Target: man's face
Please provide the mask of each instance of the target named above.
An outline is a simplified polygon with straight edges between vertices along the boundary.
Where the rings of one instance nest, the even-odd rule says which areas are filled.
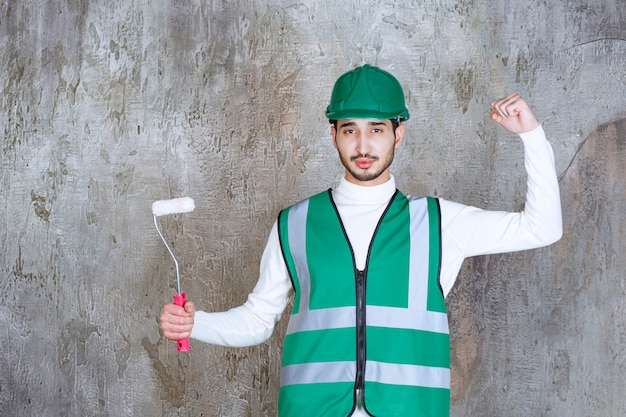
[[[401,144],[404,133],[404,125],[399,125],[394,133],[391,120],[349,119],[337,121],[337,127],[332,126],[331,131],[334,145],[338,151],[342,163],[346,170],[346,179],[355,184],[367,186],[379,185],[389,180],[390,166],[394,157],[394,150]]]

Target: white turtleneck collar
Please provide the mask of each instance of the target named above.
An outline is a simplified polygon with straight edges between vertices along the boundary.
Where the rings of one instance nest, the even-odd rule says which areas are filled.
[[[338,204],[372,204],[370,203],[379,204],[388,202],[396,190],[395,178],[390,174],[390,179],[386,182],[382,184],[373,186],[363,186],[352,183],[342,177],[338,186],[333,192],[333,197]]]
[[[350,183],[343,177],[338,186],[333,192],[333,198],[352,247],[357,268],[364,269],[369,246],[376,226],[396,189],[394,176],[390,176],[389,180],[383,184],[372,186],[362,186]]]

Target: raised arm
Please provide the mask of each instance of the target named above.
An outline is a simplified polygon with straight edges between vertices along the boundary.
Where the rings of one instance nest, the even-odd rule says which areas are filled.
[[[562,219],[559,189],[552,148],[546,139],[544,131],[535,118],[524,100],[518,94],[512,94],[492,104],[492,118],[511,132],[518,133],[524,144],[524,159],[527,176],[526,207],[520,212],[490,211],[445,200],[441,200],[443,258],[441,276],[442,286],[446,294],[452,287],[464,259],[473,256],[531,249],[549,245],[559,240],[562,234]]]

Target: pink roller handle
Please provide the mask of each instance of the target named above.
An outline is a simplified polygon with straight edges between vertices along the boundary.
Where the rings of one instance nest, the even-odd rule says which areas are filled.
[[[177,341],[177,348],[179,352],[186,352],[190,350],[190,346],[188,337]],[[177,294],[173,296],[174,300],[174,303],[178,306],[184,306],[184,305],[186,301],[186,293],[182,292],[179,294]]]

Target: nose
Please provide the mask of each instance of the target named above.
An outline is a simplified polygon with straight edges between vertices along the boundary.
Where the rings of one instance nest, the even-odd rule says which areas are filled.
[[[364,155],[368,154],[371,149],[370,148],[369,137],[368,139],[367,135],[362,132],[360,132],[357,136],[356,138],[355,149],[358,154]]]

